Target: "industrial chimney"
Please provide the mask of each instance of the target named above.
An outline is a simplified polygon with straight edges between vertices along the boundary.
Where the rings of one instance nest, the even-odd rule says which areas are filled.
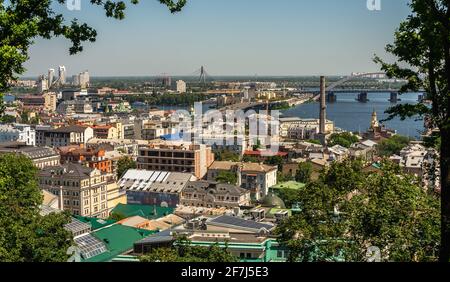
[[[326,144],[326,137],[325,139],[326,133],[326,93],[325,84],[326,84],[324,75],[323,77],[322,75],[320,78],[320,122],[319,135],[319,139],[324,147]]]

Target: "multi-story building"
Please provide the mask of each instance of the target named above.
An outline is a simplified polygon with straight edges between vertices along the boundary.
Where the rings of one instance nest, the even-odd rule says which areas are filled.
[[[210,147],[202,144],[198,145],[190,143],[169,141],[157,141],[146,146],[141,146],[139,149],[139,155],[137,161],[139,169],[168,171],[193,173],[198,178],[203,178],[207,172],[207,168],[214,160],[214,155]]]
[[[223,134],[216,134],[201,133],[199,136],[199,143],[210,145],[214,151],[228,150],[236,153],[242,156],[246,149],[247,149],[248,143],[245,136],[237,136],[230,134],[231,135]]]
[[[59,147],[77,144],[86,144],[88,140],[94,137],[93,128],[85,126],[73,125],[74,126],[69,126],[57,128],[53,128],[49,126],[36,126],[36,145],[40,146]]]
[[[96,169],[89,168],[79,164],[67,163],[67,164],[51,167],[47,167],[39,172],[39,184],[41,188],[50,192],[62,198],[62,209],[70,212],[75,215],[91,217],[104,218],[108,217],[107,194],[107,185],[106,176]]]
[[[208,169],[207,179],[214,182],[221,172],[232,172],[236,173],[237,181],[237,185],[251,192],[252,199],[259,200],[268,195],[269,188],[277,184],[277,173],[278,169],[277,166],[273,166],[257,163],[242,163],[223,161],[215,161]]]
[[[35,136],[36,132],[30,125],[18,124],[11,125],[0,125],[0,142],[23,142],[27,145],[32,146],[36,146],[35,140]]]
[[[186,187],[189,181],[195,178],[189,173],[170,172],[160,171],[153,171],[130,169],[124,174],[118,182],[120,189],[126,193],[129,205],[130,204],[153,205],[175,207],[180,203],[180,194],[182,189]]]
[[[117,128],[113,126],[107,125],[104,125],[100,126],[93,126],[94,133],[94,137],[96,138],[105,139],[114,139],[119,138],[117,130]]]
[[[52,69],[52,68],[48,70],[48,84],[49,88],[51,88],[53,83],[54,83],[55,75],[55,69]]]
[[[90,83],[90,76],[88,71],[83,71],[85,72],[82,72],[78,75],[79,79],[79,84],[81,88],[85,88],[89,87]]]
[[[119,152],[136,157],[138,156],[139,148],[140,145],[146,145],[149,143],[147,142],[142,140],[122,139],[105,139],[93,138],[87,141],[87,143],[89,147],[96,147],[99,145],[106,145],[111,147],[111,149]]]
[[[59,66],[58,72],[59,70],[59,76],[58,80],[60,85],[62,85],[66,84],[66,78],[67,74],[66,71],[66,67],[64,66]]]
[[[77,114],[86,114],[93,113],[93,108],[91,102],[83,100],[71,100],[69,101],[65,101],[59,104],[57,108],[57,112],[60,114],[66,115]]]
[[[169,128],[163,127],[162,123],[160,122],[150,122],[145,124],[141,130],[141,139],[144,140],[153,140],[161,137],[162,136],[175,133],[175,128]]]
[[[181,93],[186,93],[186,83],[184,81],[180,80],[179,79],[176,83],[177,91],[178,93],[183,94]]]
[[[298,140],[299,139],[309,139],[314,138],[319,131],[320,127],[320,119],[307,119],[295,117],[288,117],[279,119],[280,131],[279,130],[280,137]],[[328,133],[334,133],[334,122],[326,119],[325,126],[325,131]]]
[[[412,142],[411,144],[401,150],[400,155],[395,155],[390,157],[391,160],[399,164],[403,171],[406,173],[417,176],[421,178],[423,187],[438,191],[440,190],[440,174],[439,153],[435,149],[427,148],[419,142]]]
[[[38,92],[41,93],[42,93],[48,90],[49,86],[48,87],[48,82],[44,75],[40,75],[42,76],[39,76],[38,81]]]
[[[56,93],[50,92],[46,92],[48,93],[44,93],[41,95],[29,95],[18,97],[18,101],[22,102],[24,108],[28,109],[39,110],[44,110],[48,112],[52,112],[56,111],[57,96]]]
[[[105,158],[105,150],[97,148],[90,148],[92,147],[85,148],[84,145],[73,145],[71,146],[60,147],[56,150],[58,150],[61,157],[61,163],[64,164],[69,162],[78,163],[83,163],[88,165],[89,167],[97,169],[105,173],[113,173],[112,161]]]
[[[239,187],[235,185],[206,181],[192,181],[181,191],[181,204],[187,206],[214,208],[220,208],[224,207],[230,209],[242,206],[248,206],[250,203],[250,191]]]
[[[38,147],[28,146],[24,143],[16,142],[8,142],[6,143],[0,143],[0,154],[5,154],[10,153],[21,154],[31,159],[34,164],[37,168],[42,169],[49,166],[57,166],[60,162],[60,156],[56,150],[52,148],[46,147]]]

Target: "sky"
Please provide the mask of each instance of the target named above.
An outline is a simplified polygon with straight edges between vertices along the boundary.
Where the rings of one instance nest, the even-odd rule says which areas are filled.
[[[48,68],[55,68],[59,65],[65,65],[70,75],[86,70],[93,76],[151,76],[165,73],[176,76],[191,75],[203,65],[211,76],[228,75],[297,75],[347,75],[353,72],[370,72],[380,70],[372,61],[375,53],[389,60],[394,59],[383,51],[387,43],[392,43],[394,31],[410,12],[407,0],[381,0],[381,11],[372,11],[367,8],[367,0],[188,0],[188,4],[180,13],[172,14],[156,0],[141,0],[139,5],[128,5],[126,17],[123,21],[106,18],[101,7],[91,6],[87,0],[81,0],[81,10],[70,11],[64,6],[54,4],[56,11],[64,14],[66,19],[77,18],[98,30],[97,42],[86,43],[84,51],[71,57],[68,52],[71,43],[61,38],[49,40],[37,39],[30,52],[30,59],[26,64],[27,71],[24,76],[35,76],[46,73]]]

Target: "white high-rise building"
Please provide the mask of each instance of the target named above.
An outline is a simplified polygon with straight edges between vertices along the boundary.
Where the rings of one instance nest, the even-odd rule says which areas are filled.
[[[62,85],[66,84],[66,67],[64,66],[59,66],[59,83]]]
[[[177,92],[182,93],[186,93],[186,83],[184,81],[180,80],[179,80],[176,82]]]
[[[86,69],[86,71],[80,73],[79,76],[79,84],[81,88],[85,88],[89,87],[90,83],[90,78],[89,73]]]
[[[44,75],[40,75],[38,79],[38,89],[39,93],[42,93],[48,90],[48,84],[47,80]]]
[[[80,84],[80,79],[79,75],[73,75],[72,78],[72,85],[75,86],[79,86]]]
[[[55,69],[49,69],[48,72],[48,87],[50,88],[52,85],[54,81],[55,75]]]

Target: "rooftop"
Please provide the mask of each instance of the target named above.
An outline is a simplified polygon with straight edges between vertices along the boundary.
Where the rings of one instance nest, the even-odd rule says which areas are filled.
[[[179,193],[187,184],[193,177],[190,173],[171,172],[161,171],[154,171],[133,169],[129,169],[121,178],[118,183],[121,189],[137,191],[159,192],[170,193]]]
[[[115,257],[129,251],[133,249],[133,244],[138,241],[156,232],[152,231],[139,229],[118,224],[114,224],[91,233],[93,236],[105,244],[107,251],[102,253],[98,255],[85,260],[87,262],[106,262],[111,260]]]
[[[215,170],[231,170],[235,167],[240,166],[242,171],[263,172],[269,172],[277,169],[277,167],[275,166],[270,166],[265,164],[257,163],[244,162],[242,163],[226,161],[214,161],[208,169]]]
[[[290,181],[286,182],[280,183],[269,188],[274,189],[286,189],[299,190],[305,187],[306,185],[303,183],[298,182],[294,181]]]
[[[148,219],[156,219],[174,213],[174,208],[167,207],[167,208],[154,205],[148,205],[126,204],[118,204],[112,211],[113,213],[117,213],[127,218],[134,216],[139,216]]]
[[[102,228],[113,224],[117,222],[115,220],[103,219],[87,217],[79,216],[74,216],[76,219],[80,221],[91,225],[92,230],[94,231],[101,228]]]

